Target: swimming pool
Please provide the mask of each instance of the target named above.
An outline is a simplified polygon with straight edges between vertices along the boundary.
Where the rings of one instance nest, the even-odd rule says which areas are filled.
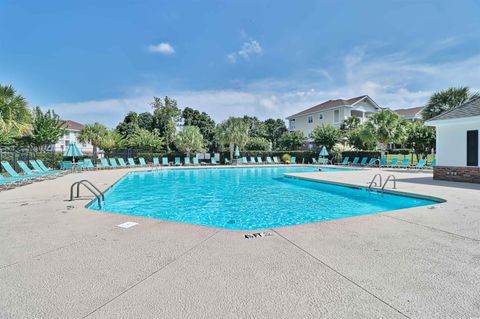
[[[181,222],[229,229],[248,230],[255,230],[356,216],[431,204],[436,202],[424,199],[373,192],[360,188],[353,188],[285,177],[284,173],[317,171],[319,167],[311,166],[279,166],[277,167],[262,167],[199,169],[168,169],[143,172],[136,172],[127,174],[105,193],[105,203],[100,208],[94,200],[88,207],[95,210]],[[339,170],[343,168],[323,168],[326,174],[332,170]]]

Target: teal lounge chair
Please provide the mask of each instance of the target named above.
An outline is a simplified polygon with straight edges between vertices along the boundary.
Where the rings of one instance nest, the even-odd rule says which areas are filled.
[[[70,161],[60,161],[62,162],[58,162],[59,166],[61,170],[72,170],[73,168],[73,163]]]
[[[355,157],[351,163],[351,165],[358,165],[359,159],[359,157]]]
[[[184,157],[184,165],[191,165],[190,158],[188,157]]]
[[[175,157],[174,161],[175,159],[175,166],[181,166],[182,165],[181,162],[180,157]]]
[[[372,167],[370,166],[374,166],[377,162],[377,158],[371,158],[369,162],[368,161],[367,166]]]
[[[193,160],[193,164],[194,166],[198,166],[199,164],[199,162],[198,157],[194,157]]]
[[[363,157],[360,163],[361,166],[365,166],[367,164],[368,158],[369,157]]]
[[[143,157],[139,157],[139,162],[141,167],[143,167],[147,166],[145,159]]]
[[[436,159],[432,160],[432,161],[428,167],[428,168],[433,169],[434,166],[436,166]]]
[[[35,178],[35,177],[42,178],[50,178],[47,176],[52,174],[42,173],[34,173],[28,166],[24,161],[17,161],[17,163],[23,172],[24,172],[25,176]]]
[[[169,166],[169,164],[168,157],[162,157],[162,165],[165,166]]]
[[[5,161],[2,161],[1,164],[2,166],[7,172],[10,176],[10,178],[5,178],[5,179],[22,181],[31,179],[31,177],[21,175],[15,171],[13,167],[11,166],[9,162]]]
[[[317,164],[318,163],[316,159],[317,158],[312,158],[312,164]]]
[[[29,162],[30,164],[37,173],[42,174],[48,175],[49,174],[56,174],[60,172],[61,171],[57,171],[49,170],[47,169],[46,171],[42,169],[38,163],[34,160],[29,160]]]
[[[425,168],[425,167],[427,163],[426,159],[423,159],[419,160],[417,164],[412,168],[416,169],[421,169]]]
[[[349,160],[349,156],[345,156],[347,157],[344,157],[342,162],[338,164],[341,165],[348,165]]]
[[[296,158],[297,157],[293,156],[292,155],[290,163],[292,164],[296,164]]]
[[[224,161],[225,164],[227,165],[231,164],[230,160],[227,158],[225,158]]]
[[[248,164],[248,161],[246,157],[242,157],[242,159],[241,163],[244,164]]]
[[[36,161],[39,166],[42,170],[46,172],[46,171],[50,171],[61,172],[60,170],[54,170],[50,169],[47,167],[46,166],[41,159],[37,159]]]
[[[384,157],[380,159],[380,161],[379,166],[382,167],[383,167],[387,165],[387,158]]]
[[[117,168],[120,166],[116,163],[118,162],[114,159],[116,158],[109,158],[110,166],[113,168]]]
[[[318,159],[318,164],[320,164],[324,165],[328,164],[329,159],[327,158],[322,158],[324,157]]]
[[[257,161],[259,164],[263,164],[262,158],[261,157],[257,157]]]
[[[211,164],[213,165],[217,165],[218,164],[215,158],[216,157],[211,157]]]
[[[272,158],[269,156],[267,156],[266,159],[267,164],[272,164]]]
[[[87,170],[94,169],[95,169],[95,167],[91,159],[87,158],[85,159],[84,160],[84,168],[89,169]]]
[[[153,165],[155,166],[159,166],[160,165],[159,158],[158,157],[154,157],[153,160]]]
[[[127,161],[128,161],[128,165],[131,167],[135,167],[137,166],[133,158],[128,158]]]
[[[389,164],[386,166],[391,167],[396,167],[398,164],[398,158],[393,158]]]
[[[276,164],[280,164],[280,162],[277,156],[274,156],[273,158],[273,162]]]
[[[255,158],[254,157],[250,157],[250,164],[256,164]]]
[[[125,168],[127,168],[127,165],[124,159],[122,158],[118,158],[117,160],[120,166],[120,167]]]
[[[1,173],[0,176],[0,188],[3,189],[9,189],[26,184],[33,182],[30,179],[24,178],[4,177]]]
[[[398,168],[408,168],[410,165],[410,158],[404,158],[400,164],[399,166],[398,164]]]
[[[102,167],[106,169],[112,168],[111,167],[108,162],[106,158],[101,158],[100,161]]]

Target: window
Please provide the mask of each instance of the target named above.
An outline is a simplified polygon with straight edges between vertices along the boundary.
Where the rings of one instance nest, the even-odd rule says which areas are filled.
[[[290,120],[289,124],[290,130],[294,130],[295,128],[295,119],[291,119],[293,120]]]
[[[477,130],[470,130],[472,131],[467,131],[467,166],[478,166],[479,140],[479,131]]]
[[[313,116],[308,116],[307,120],[309,124],[310,123],[313,123]]]
[[[319,116],[319,120],[323,120],[323,113],[320,113]]]
[[[334,110],[334,123],[338,123],[339,121],[339,110]]]

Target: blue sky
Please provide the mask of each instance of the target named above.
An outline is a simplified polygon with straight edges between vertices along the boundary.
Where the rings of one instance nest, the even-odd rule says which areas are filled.
[[[444,1],[440,0],[368,1],[141,1],[128,0],[40,1],[2,0],[0,4],[0,83],[12,85],[29,100],[30,104],[55,109],[62,117],[83,122],[101,121],[112,127],[130,110],[141,112],[148,110],[153,95],[175,97],[182,107],[188,106],[205,111],[219,121],[230,115],[255,115],[263,119],[269,117],[284,117],[330,98],[347,98],[367,93],[382,106],[394,108],[423,105],[432,92],[451,86],[467,85],[478,91],[480,84],[480,0]]]

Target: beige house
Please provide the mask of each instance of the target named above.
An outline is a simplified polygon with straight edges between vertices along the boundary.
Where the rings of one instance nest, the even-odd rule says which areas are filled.
[[[412,121],[417,120],[422,120],[422,110],[425,108],[423,106],[419,107],[416,107],[391,110],[396,113],[403,119]]]
[[[367,95],[351,98],[346,100],[342,99],[330,100],[314,106],[305,110],[285,118],[289,121],[289,131],[298,130],[303,132],[308,137],[315,127],[323,124],[325,125],[329,124],[339,128],[342,122],[349,117],[354,116],[360,118],[362,123],[364,122],[369,115],[382,109]]]
[[[75,142],[79,149],[85,154],[91,154],[93,151],[93,146],[89,143],[82,143],[77,140],[78,136],[80,132],[84,125],[80,123],[74,121],[68,120],[64,120],[62,126],[65,130],[64,134],[56,143],[49,146],[47,150],[62,153],[68,148],[69,143]]]

